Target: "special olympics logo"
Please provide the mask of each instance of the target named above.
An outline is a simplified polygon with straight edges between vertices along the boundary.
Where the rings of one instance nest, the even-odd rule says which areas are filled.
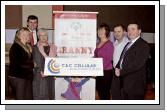
[[[48,62],[48,69],[50,72],[55,74],[60,73],[60,71],[59,64],[56,64],[56,60],[52,59]]]
[[[70,27],[76,31],[79,31],[77,30],[81,29],[82,26],[81,25],[79,22],[73,22]]]

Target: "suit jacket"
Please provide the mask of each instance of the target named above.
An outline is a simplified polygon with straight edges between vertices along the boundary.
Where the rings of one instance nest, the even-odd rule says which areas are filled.
[[[38,29],[36,29],[36,31],[37,41],[38,43],[39,39],[37,32],[38,32]]]
[[[36,33],[37,43],[39,40],[39,38],[37,32],[38,34],[38,29],[37,28],[35,29]],[[27,28],[30,30],[28,27]]]
[[[131,47],[126,51],[122,64],[122,69],[120,71],[120,76],[122,87],[125,93],[140,95],[144,95],[145,91],[146,83],[146,62],[149,56],[149,47],[146,41],[141,38],[139,38],[139,39],[135,41]],[[120,60],[116,66],[116,68],[120,68]]]
[[[37,32],[38,34],[38,29],[35,30],[36,32],[37,43],[39,40],[39,38]]]

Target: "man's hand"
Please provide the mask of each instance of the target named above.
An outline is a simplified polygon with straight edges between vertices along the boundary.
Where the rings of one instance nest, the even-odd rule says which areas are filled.
[[[120,75],[120,69],[116,68],[115,69],[115,74],[118,78]]]

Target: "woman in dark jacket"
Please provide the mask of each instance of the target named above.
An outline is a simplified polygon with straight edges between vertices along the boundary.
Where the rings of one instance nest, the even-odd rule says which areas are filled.
[[[32,54],[32,49],[30,45],[28,44],[27,43],[30,37],[30,30],[24,27],[22,28],[20,28],[16,33],[14,42],[10,49],[9,54],[10,63],[9,68],[9,79],[11,83],[11,85],[14,91],[16,101],[17,100],[32,100],[32,88],[33,70],[34,64]]]

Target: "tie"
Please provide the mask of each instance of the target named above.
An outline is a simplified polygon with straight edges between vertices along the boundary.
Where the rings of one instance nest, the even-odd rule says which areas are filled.
[[[122,52],[120,59],[120,67],[122,70],[122,62],[124,58],[126,52],[129,48],[132,42],[131,41],[127,43]]]
[[[35,45],[34,44],[33,32],[31,32],[31,41],[30,39],[31,43],[31,46]]]

